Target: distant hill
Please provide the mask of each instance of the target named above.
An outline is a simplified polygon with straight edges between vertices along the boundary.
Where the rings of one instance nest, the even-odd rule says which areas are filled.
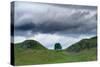
[[[89,39],[83,39],[76,43],[66,49],[67,51],[74,52],[80,52],[80,51],[85,49],[96,48],[97,46],[97,36],[93,37]]]
[[[44,49],[48,49],[46,48],[42,45],[42,44],[37,41],[33,40],[25,40],[25,41],[21,43],[17,43],[16,42],[15,47],[22,48],[28,49],[26,48],[31,49],[37,49],[39,50]]]

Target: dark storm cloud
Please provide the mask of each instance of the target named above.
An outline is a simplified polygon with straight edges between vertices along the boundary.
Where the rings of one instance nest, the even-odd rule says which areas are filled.
[[[33,35],[37,33],[55,34],[65,35],[68,34],[74,35],[85,34],[92,34],[96,35],[97,20],[96,17],[97,15],[96,8],[97,10],[96,6],[83,6],[67,5],[49,4],[33,3],[19,2],[15,2],[15,14],[14,12],[15,22],[14,20],[15,24],[14,26],[15,28],[15,33],[16,37],[18,35],[25,36],[29,35]]]

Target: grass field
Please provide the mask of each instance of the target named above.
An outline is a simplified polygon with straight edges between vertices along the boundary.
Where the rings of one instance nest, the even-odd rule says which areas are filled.
[[[76,53],[74,53],[70,52],[70,53],[64,50],[54,51],[56,50],[41,50],[27,49],[21,49],[16,47],[15,50],[15,65],[27,65],[40,64],[44,64],[59,63],[74,62],[90,61],[93,61],[97,59],[96,56],[97,58],[96,54],[97,56],[96,52],[96,48],[92,48],[88,50],[89,49],[86,49],[80,52]]]

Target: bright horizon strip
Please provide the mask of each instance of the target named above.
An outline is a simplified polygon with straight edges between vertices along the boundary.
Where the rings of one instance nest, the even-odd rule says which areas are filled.
[[[74,43],[78,42],[83,39],[87,39],[95,36],[81,36],[77,38],[69,37],[60,36],[56,35],[46,34],[39,34],[37,35],[36,35],[33,37],[26,38],[22,37],[18,36],[20,37],[15,37],[14,42],[15,43],[20,43],[25,41],[26,40],[35,40],[42,44],[44,46],[49,49],[54,49],[55,42],[56,43],[60,43],[63,49],[64,49],[72,45],[72,44],[76,44]],[[51,43],[51,41],[52,41],[52,42]]]

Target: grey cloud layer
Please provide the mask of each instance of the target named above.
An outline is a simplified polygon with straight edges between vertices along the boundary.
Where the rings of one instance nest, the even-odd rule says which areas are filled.
[[[24,36],[33,35],[37,33],[42,33],[55,34],[59,34],[63,35],[70,34],[74,35],[81,34],[92,34],[96,35],[97,19],[97,7],[93,6],[83,6],[67,5],[47,4],[35,3],[19,2],[15,2],[15,10],[14,15],[15,13],[14,17],[15,19],[14,23],[15,22],[14,26],[15,28],[15,35],[18,36],[16,35],[22,36],[22,35]]]

